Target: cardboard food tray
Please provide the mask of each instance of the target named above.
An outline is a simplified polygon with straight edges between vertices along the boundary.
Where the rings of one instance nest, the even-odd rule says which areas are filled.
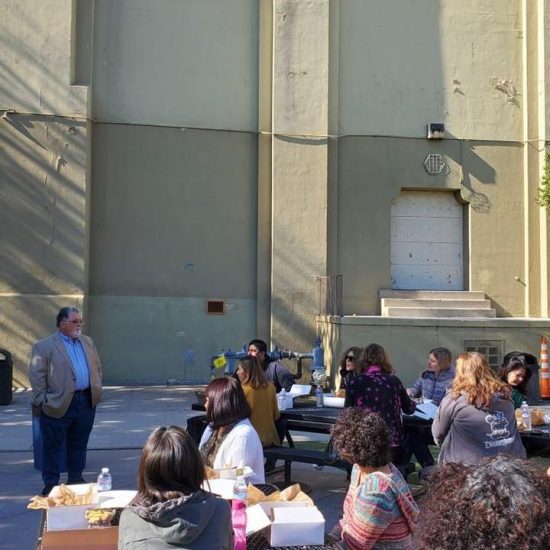
[[[47,518],[47,531],[55,531],[85,529],[89,526],[85,517],[85,513],[88,509],[92,509],[97,507],[99,499],[96,491],[94,491],[92,502],[88,504],[80,505],[54,506],[46,510]],[[71,485],[70,489],[78,495],[82,495],[87,493],[91,485],[96,484],[82,484],[78,485]],[[59,485],[52,489],[49,496],[56,496],[59,492]]]
[[[104,528],[82,529],[66,531],[48,531],[43,534],[41,546],[41,550],[117,550],[118,544],[118,527],[108,527]]]

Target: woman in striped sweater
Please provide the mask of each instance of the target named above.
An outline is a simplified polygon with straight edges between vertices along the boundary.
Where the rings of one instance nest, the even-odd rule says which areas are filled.
[[[419,511],[406,482],[398,470],[390,461],[389,433],[385,422],[378,414],[370,413],[358,408],[349,408],[344,411],[335,424],[332,430],[333,445],[342,458],[354,464],[349,489],[344,502],[343,517],[331,534],[340,540],[340,548],[353,550],[378,549],[388,549],[395,550],[412,549],[411,536],[416,526]]]

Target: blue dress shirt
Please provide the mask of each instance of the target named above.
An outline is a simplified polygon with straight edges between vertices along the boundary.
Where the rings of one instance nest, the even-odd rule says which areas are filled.
[[[89,374],[89,368],[86,354],[80,339],[73,340],[72,338],[61,333],[59,333],[64,343],[66,349],[71,361],[76,374],[75,386],[75,390],[82,390],[90,387]]]

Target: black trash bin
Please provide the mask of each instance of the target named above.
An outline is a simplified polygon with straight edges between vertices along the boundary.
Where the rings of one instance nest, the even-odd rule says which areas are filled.
[[[0,405],[9,405],[12,400],[13,370],[13,360],[10,352],[4,349],[0,349]]]

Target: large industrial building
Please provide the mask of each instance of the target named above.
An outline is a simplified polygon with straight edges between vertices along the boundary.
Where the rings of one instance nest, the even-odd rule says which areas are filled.
[[[77,304],[85,310],[85,331],[97,341],[107,382],[207,381],[211,356],[257,336],[273,345],[307,353],[320,333],[332,375],[342,349],[375,341],[387,347],[399,375],[408,383],[423,366],[429,349],[444,344],[455,354],[466,349],[481,349],[496,365],[507,351],[518,349],[537,354],[541,335],[550,333],[548,215],[536,202],[549,131],[550,65],[550,6],[543,0],[6,0],[0,1],[0,346],[13,352],[15,386],[28,386],[27,367],[31,343],[54,331],[57,308]]]

